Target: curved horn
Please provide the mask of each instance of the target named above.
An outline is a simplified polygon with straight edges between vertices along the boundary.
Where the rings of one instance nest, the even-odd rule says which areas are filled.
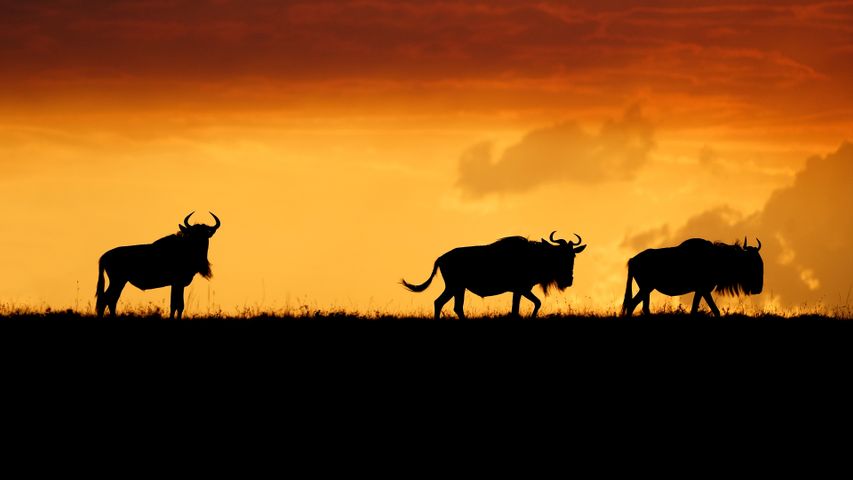
[[[184,225],[188,228],[190,227],[189,221],[190,217],[194,214],[194,211],[185,217],[184,221]]]
[[[575,244],[575,242],[568,242],[569,245],[574,246],[580,245],[582,243],[582,239],[579,235],[575,233],[574,235],[578,238],[578,240]]]
[[[761,243],[759,239],[757,238],[756,237],[757,243],[757,251],[760,251],[761,247]]]
[[[221,221],[220,220],[216,215],[211,212],[209,212],[211,216],[215,219],[216,223],[213,227],[211,227],[214,231],[218,229],[221,225]]]
[[[567,241],[563,239],[554,239],[554,235],[557,231],[552,231],[549,237],[549,238],[552,243],[560,245],[568,245]]]

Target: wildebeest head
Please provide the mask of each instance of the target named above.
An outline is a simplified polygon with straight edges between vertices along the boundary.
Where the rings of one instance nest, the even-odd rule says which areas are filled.
[[[194,212],[191,212],[184,220],[183,224],[179,225],[180,231],[176,237],[180,239],[183,245],[182,248],[186,255],[188,255],[187,261],[191,263],[203,277],[210,278],[212,275],[207,255],[209,244],[209,239],[216,233],[217,229],[221,226],[221,222],[217,216],[211,212],[209,212],[216,222],[215,226],[210,226],[203,224],[190,225],[189,220]]]
[[[552,283],[556,285],[558,289],[562,290],[569,287],[573,284],[573,271],[575,255],[582,252],[586,247],[586,245],[580,245],[582,242],[581,236],[574,234],[578,238],[578,242],[573,242],[554,238],[555,231],[550,234],[550,243],[542,239],[543,244],[549,246],[549,266],[555,270],[551,271],[553,279]],[[543,285],[543,289],[548,290]]]
[[[190,217],[195,213],[192,212],[185,217],[183,225],[179,225],[179,228],[184,237],[192,239],[208,239],[213,236],[221,225],[221,222],[217,216],[211,212],[209,212],[216,222],[215,226],[210,226],[203,224],[190,225],[189,222]]]
[[[763,261],[759,253],[761,246],[760,240],[756,239],[757,243],[757,247],[749,246],[745,236],[743,246],[744,263],[743,270],[743,289],[745,294],[760,294],[763,289],[764,268]]]

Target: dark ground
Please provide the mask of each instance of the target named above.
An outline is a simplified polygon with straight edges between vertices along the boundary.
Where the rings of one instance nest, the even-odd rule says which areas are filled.
[[[727,315],[718,319],[707,315],[661,314],[643,317],[546,316],[537,320],[490,317],[467,321],[323,314],[295,317],[276,316],[193,318],[175,322],[156,316],[123,316],[101,319],[62,311],[0,316],[0,350],[7,372],[39,365],[41,374],[56,371],[69,378],[89,372],[120,371],[113,379],[149,378],[151,369],[192,382],[197,374],[235,379],[263,377],[260,384],[298,394],[291,386],[292,378],[307,377],[322,384],[350,386],[336,394],[334,401],[348,403],[351,395],[365,395],[362,379],[378,377],[392,391],[401,381],[416,389],[426,382],[437,388],[452,379],[453,388],[472,389],[487,377],[496,385],[527,385],[524,389],[545,387],[572,397],[590,395],[588,384],[620,392],[611,402],[631,402],[649,393],[648,379],[666,377],[667,387],[678,391],[686,381],[701,389],[710,380],[723,386],[738,378],[738,388],[754,389],[771,376],[787,383],[793,378],[816,378],[829,367],[853,364],[853,321],[815,315],[791,317]],[[442,387],[447,405],[462,401]]]
[[[750,316],[735,314],[715,318],[707,314],[692,316],[680,313],[660,313],[646,317],[638,315],[629,318],[610,316],[545,316],[534,319],[492,316],[476,317],[463,321],[446,315],[440,322],[427,317],[411,318],[376,315],[362,316],[343,313],[319,313],[295,316],[278,315],[191,317],[178,321],[155,315],[144,316],[120,315],[115,318],[101,318],[69,312],[49,312],[0,316],[0,335],[17,331],[29,334],[61,337],[66,334],[73,336],[100,336],[123,335],[130,339],[148,337],[153,341],[178,335],[189,338],[220,337],[223,341],[242,337],[256,341],[266,341],[299,338],[320,341],[400,342],[443,343],[502,344],[514,349],[513,342],[532,342],[545,345],[567,343],[584,349],[583,339],[607,344],[625,342],[665,343],[670,340],[680,344],[694,342],[754,342],[764,345],[776,335],[796,342],[801,332],[817,332],[821,334],[838,331],[853,332],[853,320],[819,315],[806,315],[787,317],[772,315]]]

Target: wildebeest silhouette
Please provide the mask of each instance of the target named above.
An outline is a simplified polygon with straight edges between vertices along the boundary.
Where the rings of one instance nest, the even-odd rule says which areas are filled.
[[[117,247],[105,253],[99,260],[99,273],[96,296],[96,309],[98,317],[102,317],[106,308],[110,308],[110,315],[115,317],[117,303],[123,289],[128,282],[140,289],[145,290],[171,286],[170,318],[181,318],[184,308],[183,292],[197,273],[208,279],[212,276],[207,256],[210,239],[221,225],[219,218],[211,212],[216,223],[213,227],[202,224],[190,225],[189,220],[194,212],[187,215],[178,233],[164,237],[150,244]],[[104,271],[109,276],[109,288],[104,292]]]
[[[464,319],[464,297],[466,289],[482,297],[491,296],[509,292],[513,293],[512,315],[518,317],[520,300],[523,295],[535,305],[531,317],[536,316],[541,304],[540,300],[532,293],[532,288],[539,284],[547,296],[551,286],[563,290],[572,285],[575,255],[585,249],[586,245],[578,246],[582,241],[579,235],[577,244],[563,239],[554,240],[554,231],[550,236],[551,244],[543,238],[540,243],[518,236],[506,237],[489,245],[462,247],[451,250],[437,259],[429,279],[421,285],[413,285],[401,279],[402,285],[412,292],[422,292],[428,288],[439,268],[444,279],[445,289],[435,301],[435,318],[439,319],[442,308],[451,298],[455,298],[454,311],[460,319]]]
[[[622,311],[623,315],[630,316],[642,300],[644,314],[649,315],[650,294],[655,289],[666,295],[675,296],[695,292],[692,305],[691,314],[697,313],[700,301],[703,297],[714,315],[719,317],[720,313],[711,296],[713,290],[727,295],[760,294],[763,288],[763,262],[759,253],[761,241],[756,248],[748,245],[745,237],[743,245],[736,243],[732,245],[695,238],[687,240],[675,247],[645,250],[629,260],[627,283]],[[638,294],[632,298],[632,280],[636,280],[639,290]]]

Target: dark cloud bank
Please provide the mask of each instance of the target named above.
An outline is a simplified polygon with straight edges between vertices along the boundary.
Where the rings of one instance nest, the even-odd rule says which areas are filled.
[[[845,142],[837,151],[826,156],[810,158],[805,167],[796,177],[792,186],[775,191],[760,212],[748,217],[742,217],[736,209],[729,207],[719,207],[696,215],[680,228],[673,229],[665,225],[626,238],[623,246],[635,252],[645,248],[677,244],[686,238],[699,237],[730,242],[748,235],[752,244],[757,236],[763,243],[762,253],[765,263],[765,293],[780,297],[781,303],[786,306],[823,304],[829,307],[848,306],[853,302],[853,144]]]

